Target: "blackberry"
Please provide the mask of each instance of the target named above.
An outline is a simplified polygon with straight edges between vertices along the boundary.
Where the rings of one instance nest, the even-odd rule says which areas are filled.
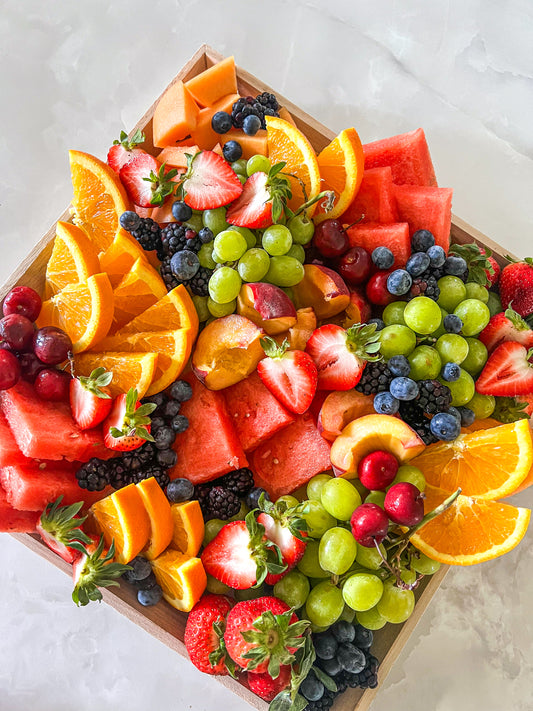
[[[326,689],[322,697],[317,701],[308,702],[302,711],[329,711],[333,704],[337,694]]]
[[[112,472],[109,484],[115,489],[119,489],[132,483],[133,479],[130,470],[125,466],[121,457],[109,461],[112,463]]]
[[[207,484],[200,484],[194,488],[194,499],[198,499],[204,518],[210,517],[209,495],[211,488],[211,486]]]
[[[170,483],[170,479],[166,471],[157,465],[151,465],[140,470],[136,470],[133,474],[132,479],[135,484],[151,477],[154,477],[163,490]]]
[[[427,276],[422,275],[414,279],[407,295],[409,299],[411,299],[422,295],[432,299],[432,300],[437,301],[440,295],[440,290],[437,283],[437,279],[433,276]]]
[[[451,405],[452,395],[450,389],[445,385],[436,380],[423,380],[418,382],[419,390],[419,396],[416,403],[426,414],[435,414],[438,412],[446,412]]]
[[[215,518],[223,520],[227,520],[237,514],[241,507],[241,503],[239,497],[234,493],[228,489],[222,486],[214,486],[209,490],[208,504],[211,515]]]
[[[161,229],[157,223],[150,218],[140,218],[140,225],[134,229],[129,230],[130,233],[144,250],[149,251],[154,250],[161,251],[162,244],[161,235]]]
[[[191,279],[187,283],[194,295],[201,296],[208,296],[208,286],[209,280],[213,272],[211,269],[200,266],[195,276]]]
[[[421,278],[428,279],[432,277],[438,282],[441,277],[445,275],[444,266],[438,267],[430,267],[421,275]]]
[[[374,688],[378,685],[377,672],[379,666],[378,661],[372,654],[366,654],[366,663],[365,667],[361,672],[354,674],[344,671],[337,675],[334,679],[339,690],[344,687],[344,691],[348,686],[351,688]]]
[[[168,291],[170,291],[181,284],[182,282],[176,278],[172,271],[170,264],[170,257],[165,257],[161,260],[160,275],[163,280]]]
[[[225,475],[218,480],[218,483],[230,491],[240,496],[244,496],[252,490],[254,486],[254,480],[252,471],[247,468],[242,468],[240,469]]]
[[[431,433],[430,426],[430,420],[424,414],[423,410],[416,404],[412,401],[400,402],[399,412],[402,418],[418,435],[427,446],[437,441],[437,438]]]
[[[97,458],[93,457],[76,471],[76,478],[80,487],[89,491],[101,491],[109,484],[112,474],[112,468],[107,461],[103,461]]]
[[[133,475],[140,470],[150,465],[155,462],[157,454],[157,450],[151,442],[147,442],[140,447],[134,450],[122,453],[122,465]]]
[[[166,257],[172,257],[175,253],[184,249],[188,241],[186,235],[188,228],[184,225],[176,223],[169,223],[161,232],[162,251]]]
[[[232,108],[231,117],[233,126],[237,128],[242,129],[245,120],[248,116],[255,115],[261,121],[261,128],[266,129],[265,116],[279,116],[278,110],[279,105],[275,96],[267,92],[264,92],[255,98],[251,96],[238,98],[238,101],[233,104]]]
[[[370,362],[369,361],[363,371],[362,377],[359,382],[355,387],[355,389],[365,395],[369,395],[387,391],[394,376],[393,376],[385,362],[381,361]]]

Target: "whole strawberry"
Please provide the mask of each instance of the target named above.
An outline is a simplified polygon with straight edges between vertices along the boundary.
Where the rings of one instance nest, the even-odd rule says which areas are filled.
[[[497,284],[499,280],[500,276],[501,270],[500,266],[493,256],[492,257],[489,249],[489,256],[487,256],[487,260],[490,264],[485,268],[485,272],[491,285],[486,287],[488,288]],[[485,248],[479,247],[480,251],[483,255],[487,255]]]
[[[226,663],[227,657],[223,638],[227,615],[234,603],[230,598],[222,595],[206,594],[201,599],[194,607],[188,616],[184,637],[184,642],[191,661],[196,668],[205,673],[213,675],[225,675],[229,673]]]
[[[291,679],[292,666],[286,665],[280,668],[279,676],[274,680],[268,672],[260,673],[252,672],[247,674],[247,682],[251,691],[264,700],[270,703],[279,693],[289,686]]]
[[[505,267],[501,273],[499,286],[502,305],[505,310],[510,306],[522,317],[526,317],[533,313],[533,258],[528,257],[519,262],[513,262]]]

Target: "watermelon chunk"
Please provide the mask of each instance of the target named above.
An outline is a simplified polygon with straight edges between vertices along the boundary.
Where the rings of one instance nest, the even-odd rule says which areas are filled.
[[[365,170],[361,185],[353,201],[340,219],[346,225],[360,220],[360,224],[372,222],[385,224],[398,222],[398,217],[393,189],[392,172],[390,166],[386,166]]]
[[[437,182],[428,146],[423,129],[420,128],[414,131],[372,142],[363,146],[365,158],[365,170],[385,166],[390,166],[392,171],[392,179],[395,184],[402,185],[436,186]]]
[[[41,400],[36,394],[31,384],[21,380],[17,385],[0,393],[0,405],[19,448],[26,457],[37,459],[79,461],[86,462],[92,457],[107,459],[113,456],[114,452],[105,447],[101,429],[80,430],[74,421],[68,403],[52,403]]]
[[[262,382],[258,374],[255,372],[247,378],[232,386],[221,391],[225,398],[229,414],[244,451],[248,452],[253,450],[260,444],[294,421],[294,416],[280,404]]]
[[[407,223],[394,223],[387,225],[383,225],[375,223],[369,223],[367,224],[358,224],[351,227],[347,230],[351,246],[362,246],[371,254],[374,249],[379,246],[383,246],[387,247],[392,251],[395,258],[394,268],[405,265],[411,253],[409,226]]]
[[[265,488],[273,500],[297,489],[315,475],[331,468],[330,457],[330,444],[320,435],[310,412],[297,417],[294,422],[270,439],[259,446],[251,455],[251,468],[254,473],[256,485]]]
[[[16,509],[9,504],[5,490],[0,485],[0,532],[15,533],[13,532],[28,533],[34,532],[40,515],[39,511],[21,511]]]
[[[0,411],[0,467],[16,463],[23,463],[29,460],[23,455],[18,446],[7,421],[1,410]]]
[[[178,456],[177,464],[168,472],[171,479],[180,477],[187,478],[196,485],[216,478],[231,471],[248,466],[247,460],[227,409],[225,399],[221,392],[209,390],[190,374],[185,378],[191,384],[193,391],[192,398],[182,404],[180,412],[188,418],[189,426],[186,431],[177,435],[173,446]]]
[[[394,187],[394,192],[396,197],[399,216],[399,219],[408,223],[411,237],[418,229],[427,229],[433,233],[436,244],[442,247],[447,253],[450,245],[451,210],[453,190],[449,188],[425,187],[403,185]]]

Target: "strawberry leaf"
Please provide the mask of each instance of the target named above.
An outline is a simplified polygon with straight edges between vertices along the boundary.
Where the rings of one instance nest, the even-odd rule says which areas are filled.
[[[128,135],[123,129],[120,133],[120,138],[113,141],[113,145],[117,145],[121,144],[127,151],[131,150],[145,141],[145,135],[139,128],[129,140]]]
[[[312,668],[313,671],[318,680],[321,681],[325,688],[334,693],[338,691],[337,685],[333,679],[321,669],[314,665]]]

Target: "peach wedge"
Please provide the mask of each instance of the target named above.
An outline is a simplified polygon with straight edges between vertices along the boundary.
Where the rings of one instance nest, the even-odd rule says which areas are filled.
[[[248,318],[265,331],[269,336],[274,336],[284,332],[296,324],[296,310],[288,295],[278,287],[270,284],[260,282],[243,284],[237,300],[237,309],[239,314]]]

